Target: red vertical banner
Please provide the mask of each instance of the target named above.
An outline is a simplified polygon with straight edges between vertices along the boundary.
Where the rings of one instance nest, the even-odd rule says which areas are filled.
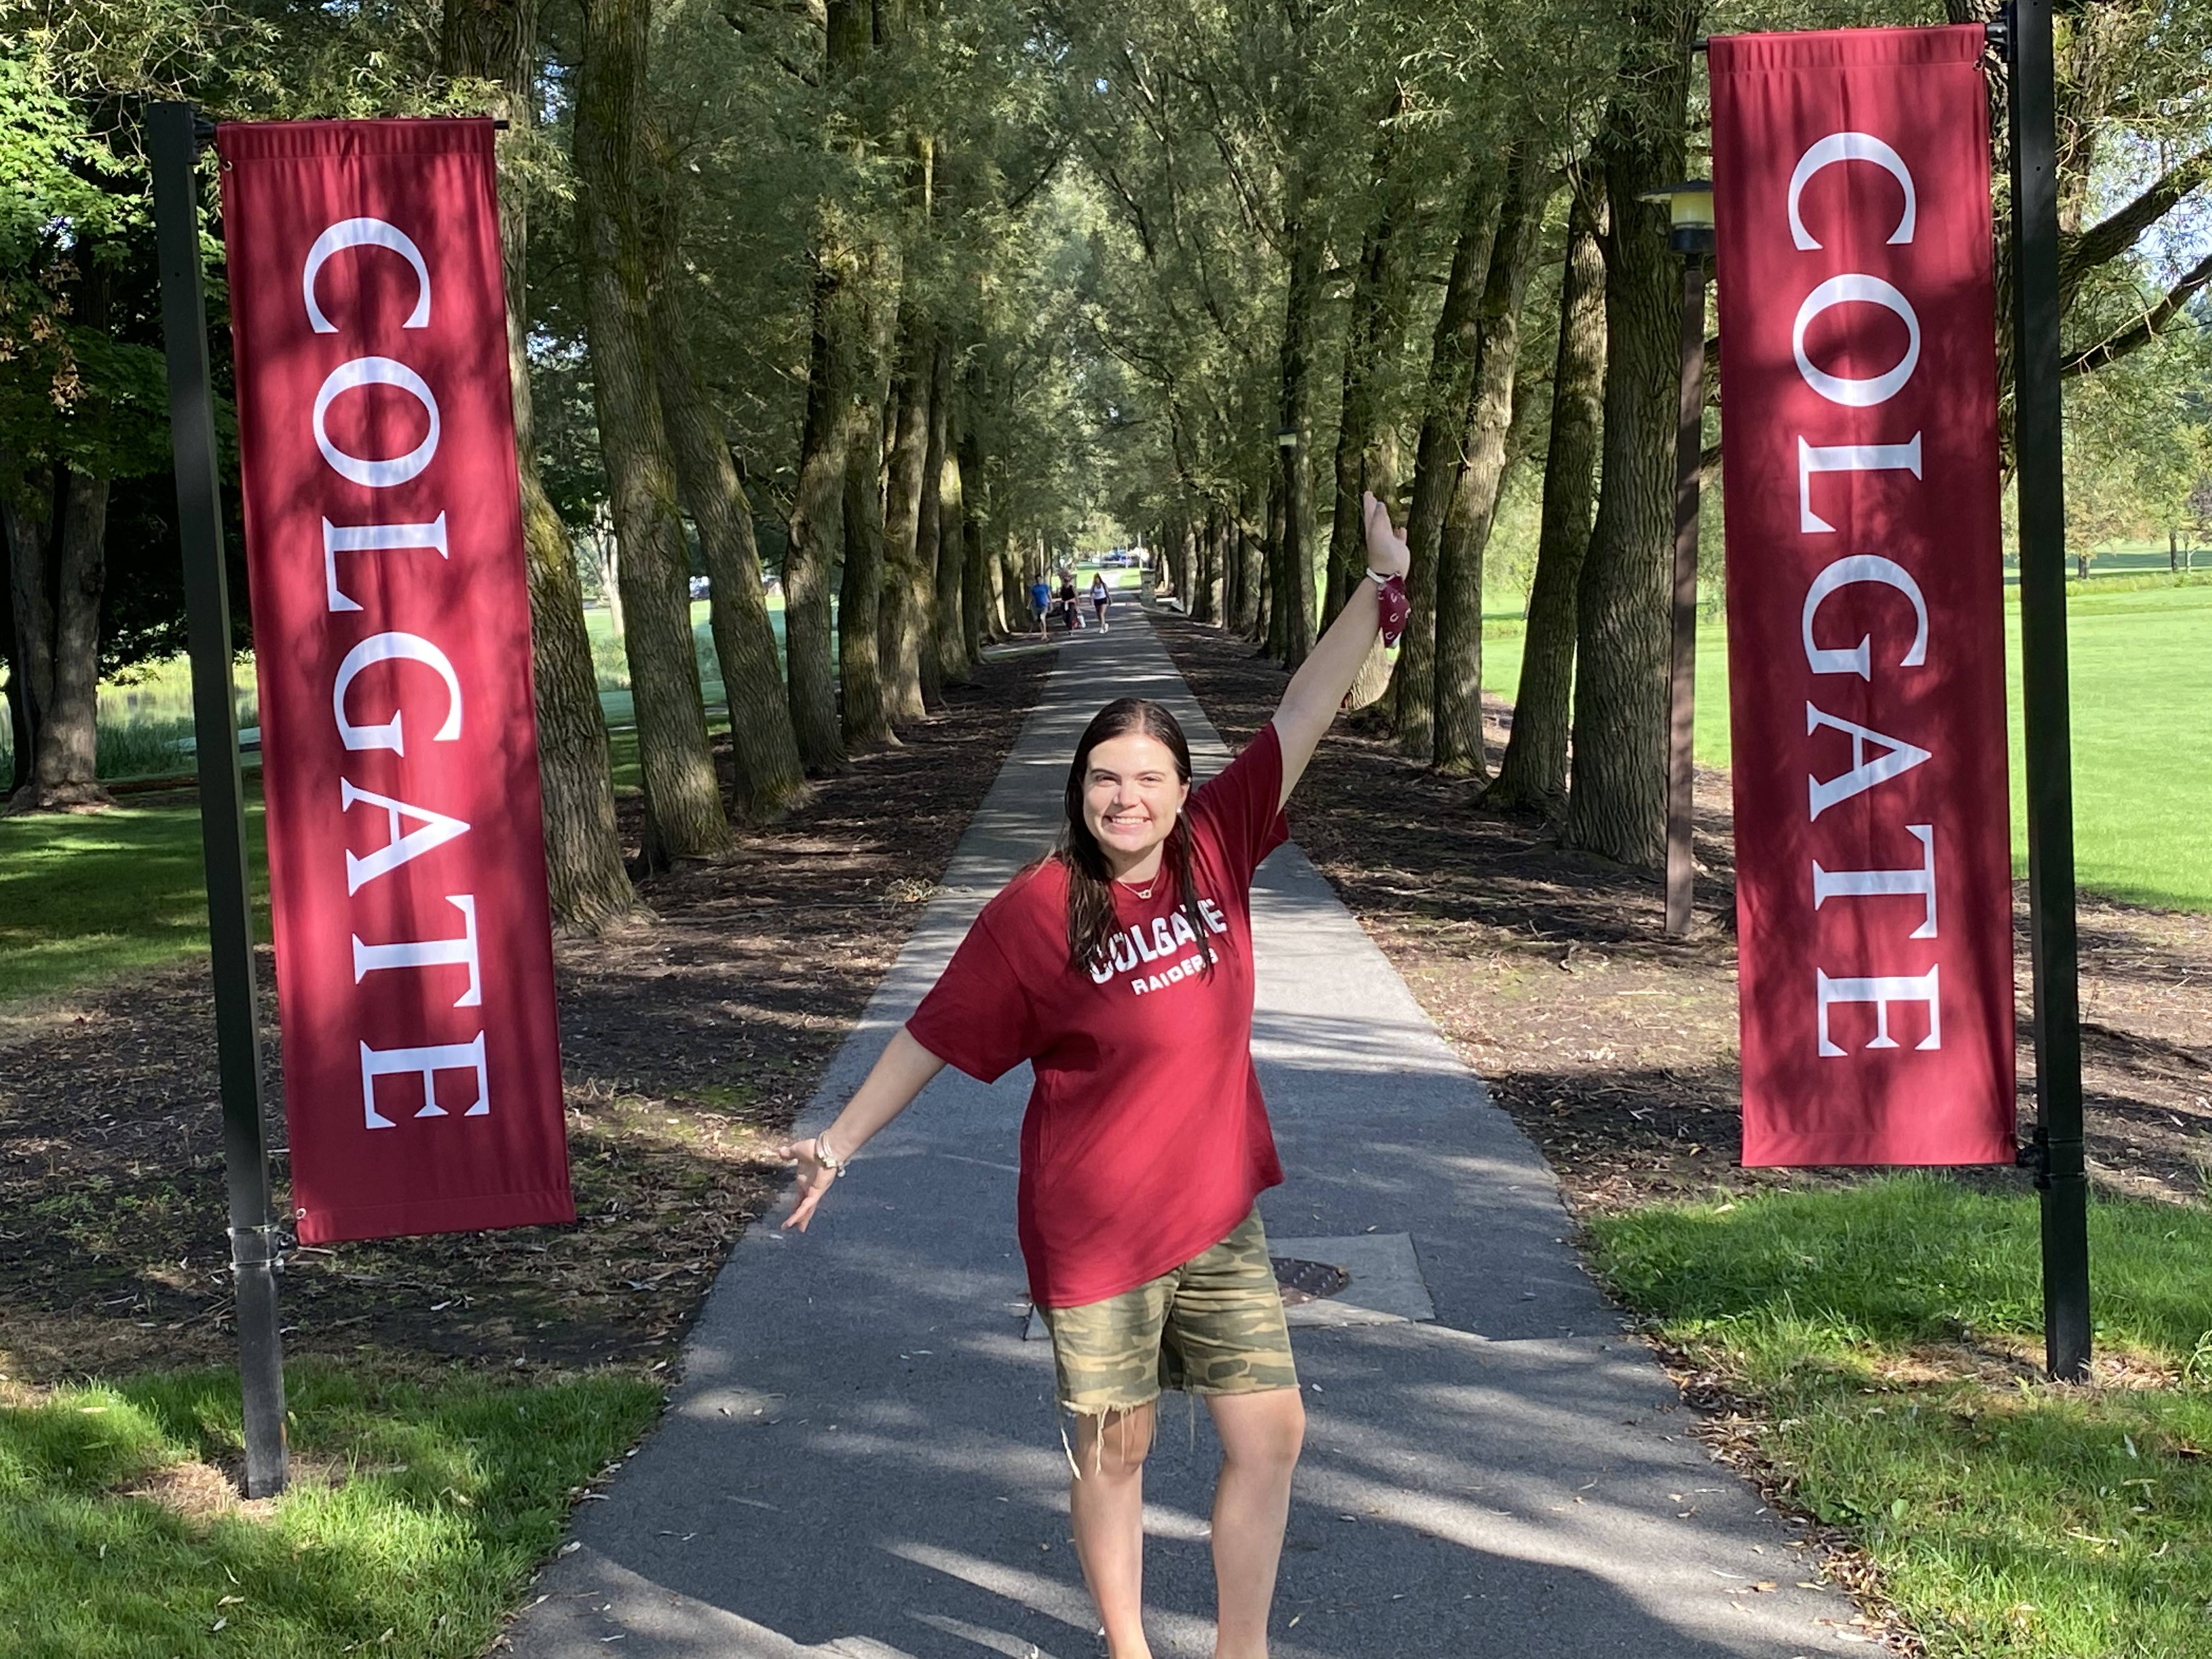
[[[225,125],[219,131],[247,562],[257,667],[294,1217],[307,1243],[573,1220],[564,1131],[491,123],[484,119]]]
[[[1746,1165],[2009,1163],[2014,1160],[2014,997],[1991,222],[1983,27],[1715,37],[1711,40]]]

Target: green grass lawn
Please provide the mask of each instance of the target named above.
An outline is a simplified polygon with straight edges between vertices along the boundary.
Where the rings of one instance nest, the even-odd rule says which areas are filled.
[[[1942,1659],[2185,1659],[2212,1651],[2212,1209],[2094,1198],[2089,1216],[2099,1352],[2127,1361],[2139,1387],[2055,1388],[2032,1381],[2017,1358],[2040,1358],[2037,1212],[2032,1195],[1981,1195],[1946,1182],[1908,1175],[1841,1191],[1778,1193],[1692,1206],[1661,1206],[1595,1219],[1589,1225],[1601,1273],[1664,1340],[1757,1404],[1761,1443],[1804,1510],[1851,1531],[1881,1568],[1889,1592]]]
[[[206,948],[207,921],[203,855],[196,797],[171,797],[94,814],[0,818],[0,1000],[57,991],[132,969],[162,966]],[[248,799],[248,829],[255,878],[257,934],[268,938],[267,890],[258,787]]]
[[[2204,728],[2212,714],[2212,581],[2176,587],[2161,577],[2100,579],[2069,586],[2068,603],[2078,885],[2087,893],[2158,908],[2212,912],[2212,743]],[[1698,629],[1696,746],[1700,763],[1723,767],[1729,763],[1730,733],[1726,627],[1716,619]],[[2008,724],[2013,784],[2012,825],[2015,872],[2027,872],[2017,599],[2007,600]],[[1492,615],[1486,622],[1484,680],[1492,692],[1510,697],[1517,682],[1523,627],[1517,615]]]
[[[233,1458],[242,1441],[234,1373],[155,1374],[58,1391],[33,1403],[0,1407],[0,1651],[25,1659],[185,1659],[198,1656],[328,1659],[349,1652],[422,1659],[462,1659],[482,1652],[562,1532],[573,1495],[651,1425],[660,1407],[659,1389],[634,1376],[600,1371],[543,1382],[488,1381],[458,1371],[428,1381],[400,1381],[314,1364],[292,1366],[287,1381],[295,1486],[262,1516],[163,1504],[131,1493],[161,1484],[189,1493],[179,1474]]]

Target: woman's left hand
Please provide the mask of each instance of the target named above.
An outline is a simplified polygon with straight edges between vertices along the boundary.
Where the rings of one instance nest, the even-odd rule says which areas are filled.
[[[1404,576],[1410,568],[1410,555],[1406,539],[1393,526],[1388,507],[1370,492],[1363,494],[1363,517],[1369,568],[1383,574]]]

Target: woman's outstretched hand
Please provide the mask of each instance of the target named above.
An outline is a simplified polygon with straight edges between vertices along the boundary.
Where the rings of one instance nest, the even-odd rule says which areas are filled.
[[[797,1165],[798,1182],[794,1206],[781,1224],[781,1228],[805,1232],[821,1200],[836,1179],[834,1174],[819,1162],[816,1155],[816,1142],[811,1137],[787,1143],[776,1150],[780,1161]]]
[[[1410,567],[1408,545],[1404,537],[1393,526],[1388,506],[1370,492],[1363,494],[1363,519],[1369,568],[1385,575],[1405,576]]]

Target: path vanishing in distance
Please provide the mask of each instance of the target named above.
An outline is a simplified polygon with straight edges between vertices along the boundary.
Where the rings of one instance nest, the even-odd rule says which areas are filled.
[[[1550,1170],[1421,1012],[1407,988],[1293,842],[1261,866],[1252,901],[1259,967],[1254,1048],[1289,1179],[1261,1202],[1278,1254],[1419,1263],[1393,1285],[1358,1273],[1345,1298],[1428,1297],[1434,1319],[1294,1328],[1310,1425],[1295,1487],[1273,1626],[1275,1659],[1789,1659],[1864,1649],[1840,1592],[1802,1588],[1814,1563],[1755,1493],[1686,1435],[1694,1413],[1580,1267]],[[1013,1228],[1018,1130],[1030,1077],[1025,1066],[988,1088],[949,1069],[860,1157],[805,1236],[754,1227],[732,1252],[689,1340],[667,1418],[577,1526],[505,1640],[524,1659],[1093,1659],[1103,1650],[1069,1536],[1048,1345],[1024,1338],[1028,1300]],[[1117,627],[1072,637],[931,905],[828,1072],[799,1131],[826,1124],[939,972],[981,905],[1055,833],[1066,765],[1083,724],[1115,695],[1158,697],[1183,721],[1202,778],[1228,755],[1148,624],[1127,605]],[[1146,1600],[1158,1659],[1211,1654],[1212,1591],[1206,1520],[1218,1449],[1206,1419],[1169,1398],[1147,1474]]]

